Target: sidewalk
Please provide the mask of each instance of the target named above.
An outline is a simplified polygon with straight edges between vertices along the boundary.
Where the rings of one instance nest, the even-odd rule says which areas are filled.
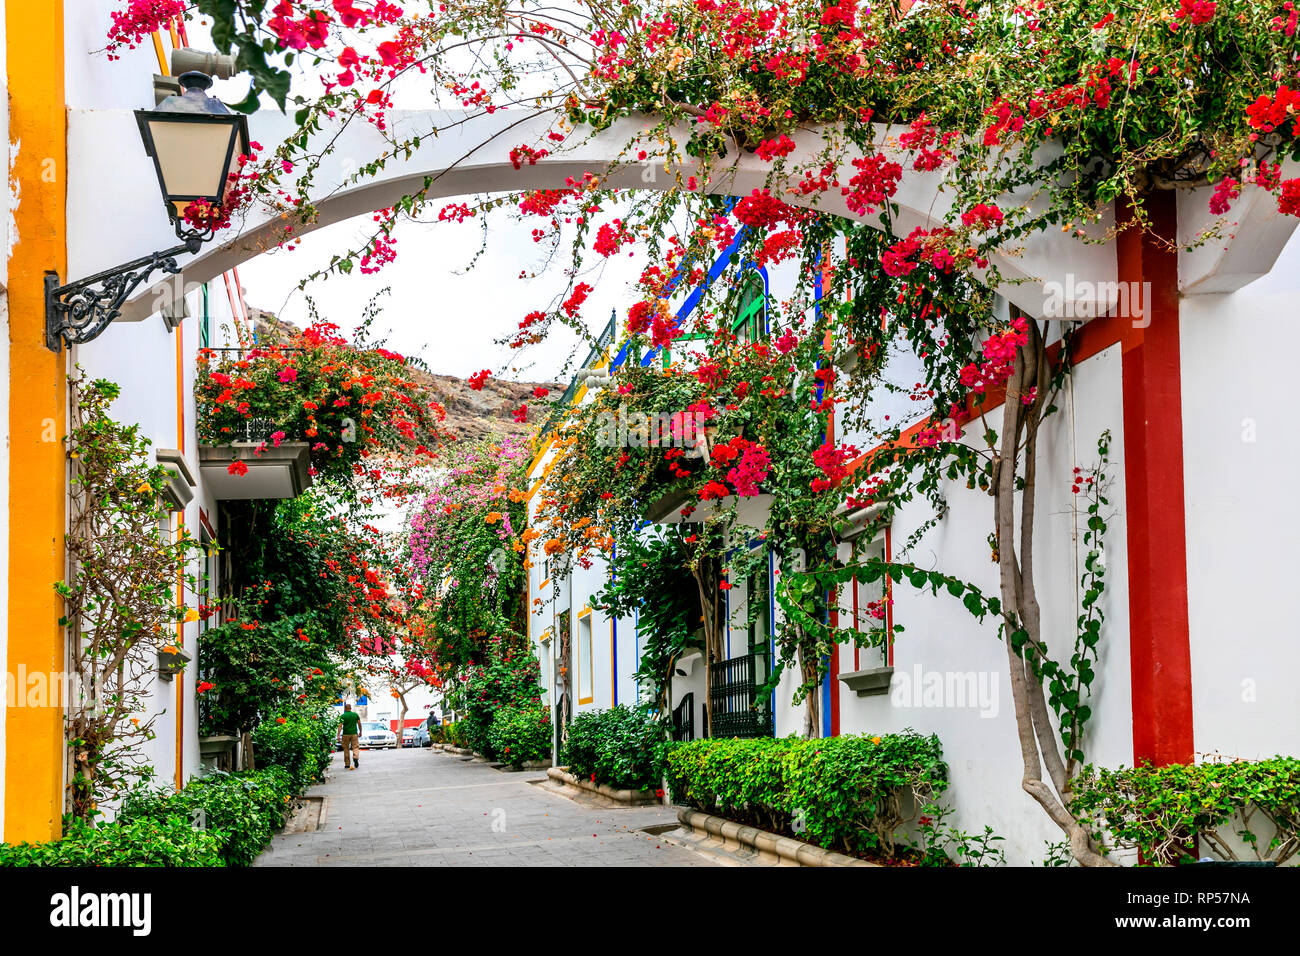
[[[669,844],[640,828],[676,824],[675,812],[665,807],[627,809],[587,807],[529,781],[545,781],[545,773],[508,773],[427,748],[392,751],[363,751],[358,771],[344,770],[341,753],[335,755],[327,783],[313,787],[308,796],[325,797],[319,830],[279,834],[255,862],[256,866],[708,866],[715,864],[691,850]]]

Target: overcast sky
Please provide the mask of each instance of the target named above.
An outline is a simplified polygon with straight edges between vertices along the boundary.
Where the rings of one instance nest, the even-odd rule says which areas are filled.
[[[480,221],[428,224],[402,222],[396,231],[397,259],[373,275],[334,276],[307,289],[322,316],[347,331],[357,327],[366,303],[382,288],[391,288],[375,333],[388,332],[388,348],[425,359],[432,371],[465,377],[486,367],[505,378],[553,381],[575,350],[578,363],[587,355],[575,332],[557,323],[543,343],[518,352],[493,343],[514,333],[526,313],[552,307],[566,283],[562,270],[571,262],[567,249],[561,251],[546,273],[533,280],[519,280],[521,270],[532,272],[544,269],[545,248],[532,242],[533,223],[520,223],[498,209],[487,251],[469,272],[464,270],[481,243]],[[369,215],[309,233],[295,251],[277,250],[240,265],[239,272],[249,306],[263,308],[301,326],[309,321],[306,300],[296,287],[302,278],[326,264],[334,253],[358,246],[374,225]],[[622,317],[632,303],[630,286],[645,261],[629,259],[625,253],[608,262],[591,252],[585,257],[589,266],[605,266],[579,278],[595,287],[580,315],[594,335],[604,327],[614,307]],[[395,108],[412,109],[447,106],[426,79],[415,73],[398,82],[393,90]],[[319,91],[318,74],[332,75],[338,69],[326,63],[317,71],[300,58],[294,69],[293,91],[313,94]],[[247,93],[246,76],[217,83],[213,92],[231,103]],[[206,18],[200,17],[190,27],[192,44],[206,47]],[[532,78],[539,90],[556,87],[556,77],[539,74]],[[434,203],[432,219],[444,203],[469,200],[452,196]],[[362,49],[382,38],[382,34],[371,34]],[[599,221],[619,215],[609,207]]]
[[[518,351],[493,343],[516,332],[520,320],[534,309],[548,309],[565,284],[562,270],[571,262],[565,247],[545,271],[545,247],[534,244],[529,233],[532,227],[498,212],[493,219],[486,253],[467,271],[481,238],[479,222],[427,224],[405,221],[397,227],[397,259],[372,275],[335,276],[312,283],[307,290],[322,316],[349,331],[357,326],[368,301],[383,288],[390,288],[374,332],[388,337],[388,348],[424,359],[433,372],[465,376],[486,368],[505,377],[532,380],[553,380],[578,342],[575,332],[557,323],[543,343]],[[305,237],[295,251],[278,250],[255,258],[238,269],[249,305],[271,311],[300,326],[309,321],[306,296],[296,288],[302,278],[326,264],[333,253],[355,246],[373,224],[369,216],[329,226]],[[616,307],[621,319],[631,302],[631,285],[645,260],[619,256],[607,261],[588,253],[586,261],[596,267],[581,277],[595,288],[580,312],[590,332],[598,333]],[[544,270],[534,279],[519,279],[520,271]],[[585,345],[577,359],[585,358]]]

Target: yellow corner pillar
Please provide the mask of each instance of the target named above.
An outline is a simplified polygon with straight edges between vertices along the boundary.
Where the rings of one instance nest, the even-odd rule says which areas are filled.
[[[64,74],[63,3],[11,2],[5,4],[10,130],[10,183],[14,228],[9,263],[10,466],[9,483],[9,605],[7,609],[7,671],[11,679],[42,674],[50,693],[29,707],[24,686],[15,686],[11,705],[6,701],[5,740],[4,841],[46,841],[60,837],[64,782],[63,701],[53,688],[66,686],[59,678],[65,666],[64,636],[58,623],[63,604],[52,586],[65,577],[64,539],[66,488],[63,438],[66,428],[65,356],[45,348],[43,279],[46,270],[56,270],[66,282],[66,120]]]

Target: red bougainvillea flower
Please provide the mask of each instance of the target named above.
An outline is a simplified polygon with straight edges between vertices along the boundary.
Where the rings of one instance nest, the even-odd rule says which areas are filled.
[[[627,331],[631,334],[640,334],[649,329],[654,315],[654,307],[649,301],[643,300],[636,303],[630,308],[627,321]]]
[[[123,46],[133,49],[146,37],[155,31],[166,27],[173,18],[184,15],[189,5],[185,0],[129,0],[126,10],[111,12],[112,25],[108,33],[108,58],[112,60],[120,57],[119,49]]]
[[[1240,194],[1241,184],[1235,177],[1225,176],[1216,186],[1214,192],[1209,201],[1209,211],[1215,215],[1224,215],[1230,210],[1232,203]]]
[[[513,413],[513,420],[517,423],[527,423],[527,418],[528,408],[526,404],[521,404]]]
[[[787,136],[783,134],[776,138],[767,140],[761,143],[756,151],[760,159],[771,163],[776,157],[788,155],[795,150],[795,142]]]
[[[964,226],[976,226],[983,231],[1002,224],[1004,218],[999,206],[980,203],[961,215],[961,220]]]
[[[549,389],[543,386],[537,386],[533,391],[533,397],[539,399],[545,398],[549,393]]]
[[[1282,182],[1278,208],[1283,214],[1300,217],[1300,176]]]
[[[486,380],[491,374],[489,370],[485,369],[473,374],[469,377],[468,382],[469,387],[473,390],[482,390]]]
[[[1300,89],[1292,90],[1283,83],[1272,97],[1262,93],[1246,110],[1249,126],[1262,132],[1272,132],[1288,120],[1300,116]]]
[[[594,288],[587,283],[584,282],[577,285],[567,300],[563,303],[562,308],[566,315],[570,317],[575,317],[578,313],[580,307]]]
[[[1188,18],[1193,25],[1203,25],[1210,22],[1215,16],[1217,5],[1213,0],[1180,0],[1180,8],[1173,14],[1175,22],[1170,25],[1170,30],[1177,30],[1180,21]]]
[[[198,684],[196,688],[196,694],[202,694],[214,688],[215,685],[211,682],[203,681]]]
[[[246,463],[240,460],[234,460],[229,465],[227,470],[229,474],[240,476],[246,475],[249,469]]]

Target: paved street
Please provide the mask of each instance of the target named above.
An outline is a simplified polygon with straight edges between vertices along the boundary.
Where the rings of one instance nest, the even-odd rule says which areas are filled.
[[[363,751],[359,770],[346,771],[337,753],[327,782],[312,789],[308,796],[325,796],[319,830],[279,834],[254,865],[265,866],[441,866],[706,866],[714,864],[689,849],[669,845],[642,828],[676,823],[673,809],[658,807],[627,809],[594,806],[590,800],[578,803],[539,784],[545,773],[507,773],[439,751],[407,749],[398,751]]]

